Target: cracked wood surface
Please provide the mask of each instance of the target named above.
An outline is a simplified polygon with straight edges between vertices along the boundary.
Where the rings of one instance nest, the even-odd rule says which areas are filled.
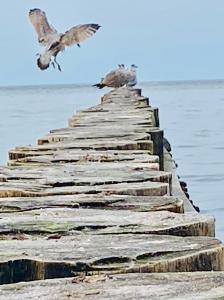
[[[101,193],[97,194],[86,194],[53,196],[33,197],[8,197],[0,199],[0,213],[5,212],[11,212],[43,209],[46,208],[58,208],[62,207],[73,208],[96,208],[116,210],[121,210],[126,209],[134,211],[163,211],[163,210],[172,212],[183,213],[183,201],[175,197],[167,196],[160,197],[158,196],[140,196],[118,195],[113,194],[107,195]]]
[[[68,128],[54,129],[38,140],[38,145],[20,146],[9,152],[9,166],[0,168],[0,284],[21,281],[74,276],[72,272],[80,273],[85,272],[96,273],[165,272],[224,270],[223,244],[215,239],[214,218],[196,213],[184,213],[183,198],[172,196],[172,173],[162,171],[163,167],[163,134],[158,125],[158,110],[150,107],[147,98],[142,97],[139,90],[118,89],[104,96],[100,105],[82,111],[70,118]]]
[[[37,183],[31,180],[27,181],[19,180],[15,182],[0,182],[0,198],[9,197],[35,197],[58,195],[64,195],[87,194],[92,194],[103,193],[107,195],[110,194],[130,195],[137,196],[162,196],[169,195],[169,184],[165,183],[147,181],[143,182],[138,182],[113,184],[89,185],[78,185],[54,187],[45,184]]]
[[[50,279],[60,277],[72,277],[74,273],[90,272],[90,274],[119,273],[181,272],[198,271],[216,271],[223,267],[223,253],[224,249],[220,242],[214,238],[204,237],[184,237],[141,234],[108,234],[104,235],[88,234],[74,234],[69,235],[42,237],[33,235],[24,237],[20,235],[1,240],[0,247],[0,264],[1,268],[0,279],[1,284],[40,279]]]
[[[60,151],[55,152],[46,151],[45,153],[41,152],[26,152],[25,158],[20,158],[16,160],[9,160],[9,166],[29,166],[29,165],[33,166],[34,164],[38,166],[41,165],[48,165],[66,163],[73,163],[96,162],[128,162],[147,163],[149,168],[159,170],[159,157],[155,155],[152,155],[147,151],[138,150],[134,151],[128,150],[130,151],[122,150],[118,151],[114,150],[100,151],[93,150],[89,150],[75,149],[76,150]]]
[[[85,163],[65,165],[61,164],[57,166],[44,166],[40,167],[34,166],[30,168],[18,167],[8,167],[0,168],[0,182],[14,182],[17,180],[30,180],[30,181],[34,180],[38,183],[54,186],[60,183],[66,185],[81,185],[83,182],[87,184],[92,185],[112,183],[133,182],[153,181],[171,183],[171,173],[160,171],[153,171],[147,163],[124,162],[116,163],[110,162],[106,163],[102,162],[89,162]]]
[[[100,300],[132,300],[136,299],[147,300],[188,300],[193,298],[195,300],[216,300],[224,298],[224,272],[214,272],[208,273],[198,272],[192,273],[175,273],[153,274],[136,274],[114,275],[104,276],[100,275],[90,276],[83,276],[66,279],[56,279],[34,282],[6,285],[0,286],[0,299],[15,300],[53,300],[58,299],[62,300],[73,299]]]
[[[115,233],[119,234],[128,233],[143,234],[147,233],[152,234],[165,234],[185,236],[193,236],[198,235],[203,236],[214,236],[214,218],[204,215],[199,215],[194,213],[180,214],[165,211],[157,212],[137,212],[126,210],[118,210],[115,215],[114,210],[69,208],[47,208],[45,209],[24,211],[12,214],[5,213],[1,213],[0,226],[0,234],[21,233],[64,233],[72,231],[83,231],[85,232],[95,230],[95,233],[113,234]]]

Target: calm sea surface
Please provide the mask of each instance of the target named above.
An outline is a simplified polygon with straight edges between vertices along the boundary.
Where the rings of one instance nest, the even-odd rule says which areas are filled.
[[[143,95],[150,97],[151,105],[160,107],[160,127],[165,130],[165,135],[171,143],[173,155],[179,166],[177,171],[181,178],[187,182],[190,195],[195,204],[201,208],[202,213],[213,214],[216,218],[216,235],[224,241],[224,114],[224,81],[196,81],[190,82],[148,83],[142,84]],[[1,107],[0,130],[0,164],[6,164],[8,150],[20,145],[34,144],[37,138],[42,136],[52,129],[67,126],[67,119],[76,111],[97,104],[103,92],[87,86],[73,86],[56,86],[0,88],[0,103]]]

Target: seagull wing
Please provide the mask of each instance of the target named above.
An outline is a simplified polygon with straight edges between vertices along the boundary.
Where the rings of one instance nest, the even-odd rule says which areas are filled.
[[[50,44],[54,39],[55,35],[58,35],[57,30],[56,32],[55,28],[50,25],[49,25],[45,12],[39,9],[35,8],[36,9],[31,9],[29,12],[29,17],[31,22],[34,27],[35,31],[37,32],[38,38],[39,43],[43,46],[46,46]]]
[[[120,87],[126,84],[127,82],[127,80],[125,72],[124,73],[122,69],[116,69],[118,70],[111,71],[111,72],[107,74],[102,83],[110,87]]]
[[[128,85],[131,85],[129,86],[137,84],[137,80],[136,71],[130,69],[126,71],[127,75]]]
[[[79,45],[79,43],[84,41],[94,35],[96,32],[101,26],[100,26],[97,24],[83,24],[85,25],[80,25],[73,27],[69,30],[65,32],[62,36],[60,43],[64,46],[71,46],[76,44]]]

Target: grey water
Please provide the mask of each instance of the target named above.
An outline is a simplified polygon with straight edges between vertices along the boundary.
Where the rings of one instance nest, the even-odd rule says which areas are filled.
[[[143,95],[149,97],[151,106],[159,107],[160,115],[160,127],[165,130],[165,135],[171,143],[173,156],[178,164],[177,172],[181,179],[187,182],[190,196],[195,205],[199,206],[202,213],[214,215],[216,219],[216,236],[224,241],[224,123],[224,81],[214,81],[162,82],[143,83],[139,85],[143,90]],[[100,91],[89,86],[60,85],[56,86],[16,87],[0,87],[0,105],[1,109],[0,128],[0,165],[6,164],[9,150],[19,145],[26,145],[36,143],[37,138],[41,137],[52,129],[66,127],[68,118],[77,111],[99,103],[100,96],[108,90]]]

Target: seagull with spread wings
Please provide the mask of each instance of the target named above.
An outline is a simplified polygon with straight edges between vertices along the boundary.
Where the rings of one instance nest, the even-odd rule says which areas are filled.
[[[38,67],[42,70],[47,69],[51,62],[54,67],[56,63],[59,71],[61,71],[61,68],[56,59],[59,52],[64,50],[66,46],[72,46],[76,44],[80,48],[80,43],[93,36],[100,27],[98,24],[86,24],[80,25],[73,27],[69,30],[64,33],[59,33],[53,26],[49,25],[45,12],[37,8],[29,10],[29,16],[30,20],[36,31],[38,36],[38,41],[40,45],[46,47],[43,53],[38,56],[37,63]]]

